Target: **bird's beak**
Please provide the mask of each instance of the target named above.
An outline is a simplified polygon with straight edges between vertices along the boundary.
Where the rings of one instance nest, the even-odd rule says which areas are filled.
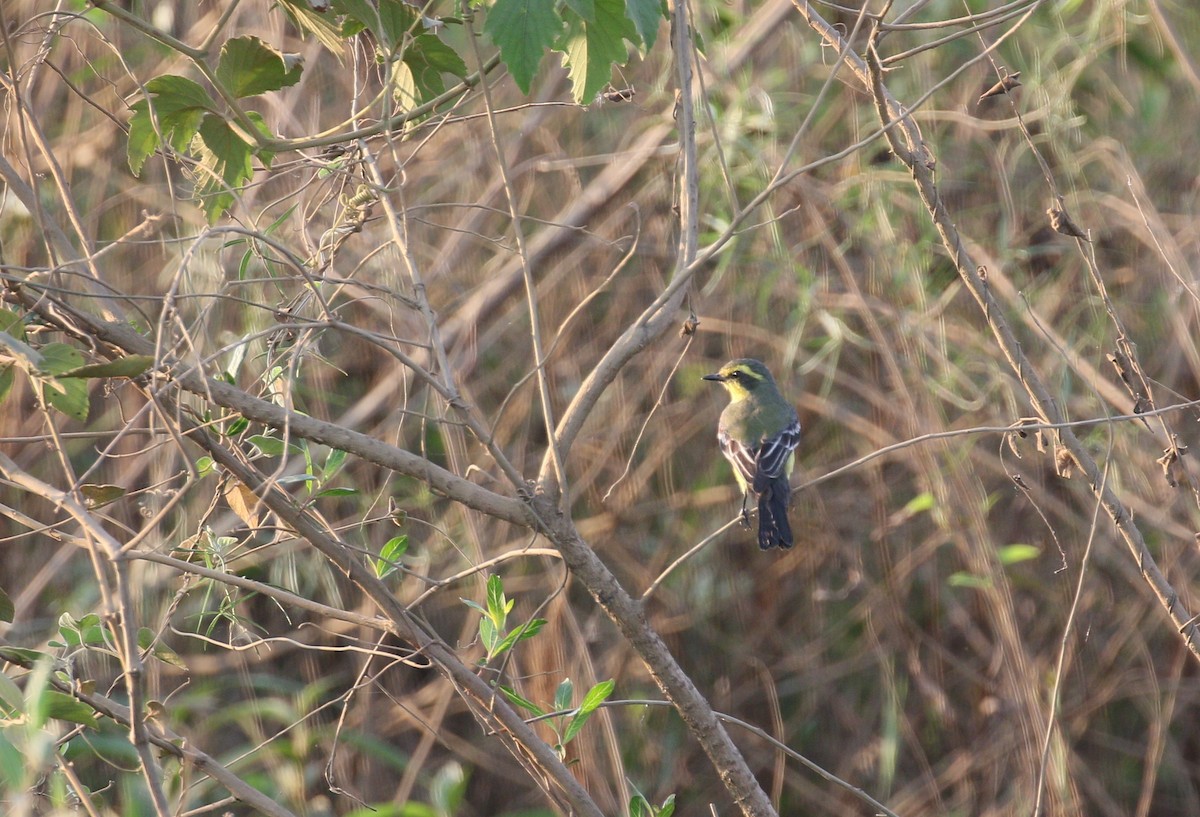
[[[710,381],[723,382],[728,378],[720,373],[714,373],[712,374],[703,375],[702,379]]]

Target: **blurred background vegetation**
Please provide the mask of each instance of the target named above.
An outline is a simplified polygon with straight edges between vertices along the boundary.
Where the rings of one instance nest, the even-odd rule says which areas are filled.
[[[871,98],[843,70],[822,93],[836,59],[785,0],[693,4],[700,60],[701,245],[716,238],[779,171],[813,166],[775,189],[692,284],[678,322],[696,314],[696,334],[666,333],[625,366],[584,428],[567,463],[573,516],[584,538],[636,596],[687,550],[732,518],[740,500],[713,436],[724,397],[699,378],[733,356],[764,359],[796,402],[805,428],[793,501],[794,551],[762,553],[735,527],[679,567],[647,601],[646,616],[717,710],[755,725],[904,816],[1032,814],[1042,785],[1045,815],[1200,815],[1200,672],[1085,484],[1062,476],[1035,436],[995,432],[1033,414],[975,303],[964,290],[904,169],[877,139],[841,154],[879,128]],[[332,153],[319,147],[279,154],[210,226],[185,168],[154,156],[136,178],[125,161],[129,104],[150,77],[187,71],[180,55],[98,8],[15,0],[4,4],[5,159],[36,193],[41,213],[26,211],[7,187],[0,227],[6,283],[54,266],[44,226],[52,221],[98,251],[104,291],[129,297],[86,307],[186,341],[186,359],[256,395],[404,447],[486,487],[504,489],[497,468],[435,393],[378,345],[345,331],[288,332],[289,315],[317,316],[303,281],[277,257],[332,258],[323,292],[342,322],[390,337],[422,361],[429,339],[407,264],[419,270],[455,380],[519,471],[534,479],[547,446],[533,371],[528,303],[507,202],[478,88],[447,112]],[[937,164],[939,189],[1031,358],[1072,420],[1101,420],[1081,430],[1186,606],[1194,611],[1200,517],[1189,458],[1164,475],[1162,427],[1105,420],[1135,407],[1109,360],[1117,333],[1084,266],[1090,251],[1162,407],[1200,397],[1197,196],[1200,192],[1200,9],[1168,0],[1014,3],[1033,14],[938,44],[964,25],[891,31],[882,41],[888,89],[914,112]],[[535,782],[480,729],[448,680],[420,664],[366,658],[380,636],[225,584],[136,561],[137,616],[164,651],[146,667],[162,721],[296,814],[530,815],[551,813]],[[672,276],[678,235],[674,60],[665,39],[614,72],[612,100],[577,107],[556,56],[546,58],[527,98],[500,69],[487,76],[534,278],[555,410],[560,412],[601,357]],[[503,663],[504,680],[547,711],[563,678],[581,691],[613,678],[613,700],[661,699],[642,662],[555,558],[533,552],[472,573],[472,565],[544,542],[435,495],[421,482],[315,445],[274,446],[263,427],[235,428],[218,426],[354,547],[372,555],[404,535],[403,570],[386,578],[405,604],[435,585],[417,611],[468,662],[482,658],[477,614],[460,600],[484,601],[487,573],[499,573],[516,618],[548,621]],[[219,473],[189,474],[203,453],[174,439],[133,382],[91,381],[86,422],[40,406],[27,379],[16,377],[0,420],[1,449],[29,474],[65,490],[84,483],[124,489],[96,511],[121,542],[154,523],[139,548],[186,558],[366,615],[373,607],[303,539],[265,525],[253,527],[224,494]],[[708,762],[671,709],[632,704],[603,707],[565,749],[576,775],[606,813],[624,814],[635,787],[655,804],[675,793],[679,814],[736,812]],[[15,606],[5,642],[73,659],[73,674],[120,698],[119,666],[97,643],[63,634],[104,607],[88,552],[8,515],[0,524],[0,584]],[[150,814],[125,730],[104,719],[95,730],[10,717],[0,734],[8,779],[0,800],[38,814],[79,810],[51,749],[56,740],[101,814]],[[254,102],[274,134],[295,139],[340,128],[381,89],[371,47],[361,36],[336,56],[266,2],[241,2],[226,27],[304,57],[300,82]],[[734,725],[729,729],[782,814],[868,814],[871,807]],[[208,34],[230,3],[134,2],[130,12],[191,45]],[[367,154],[388,182],[382,194],[404,218],[407,260],[381,204],[331,252],[327,232],[351,220]],[[183,813],[252,813],[202,774],[184,769],[171,785]],[[48,526],[62,517],[55,503],[4,481],[0,503]],[[933,0],[907,22],[951,21],[1001,4]],[[1090,244],[1051,230],[1049,175]],[[1181,445],[1196,444],[1194,406],[1166,416]],[[999,73],[1022,73],[1015,93],[978,100]],[[994,429],[909,443],[809,484],[878,450],[933,433]],[[476,69],[463,25],[440,34]],[[853,29],[855,11],[817,4],[828,21]],[[11,663],[4,670],[30,696],[38,676]],[[59,333],[30,324],[31,342],[71,341]],[[944,81],[1006,33],[994,54]]]

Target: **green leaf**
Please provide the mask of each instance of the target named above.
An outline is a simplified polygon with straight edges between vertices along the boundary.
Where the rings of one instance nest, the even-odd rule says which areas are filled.
[[[646,799],[640,794],[636,794],[631,797],[629,804],[629,811],[630,817],[653,817],[653,813],[652,808]]]
[[[573,696],[573,683],[569,678],[565,678],[558,686],[555,693],[554,702],[554,711],[565,711],[571,708]]]
[[[7,674],[0,672],[0,712],[10,715],[23,710],[25,703],[25,697],[21,690]]]
[[[40,661],[47,660],[51,660],[51,656],[44,652],[26,648],[6,646],[0,646],[0,659],[23,666],[31,666]]]
[[[615,687],[615,682],[612,678],[608,680],[598,683],[589,690],[580,706],[580,713],[592,712],[597,708],[610,696]]]
[[[1017,543],[1000,547],[997,551],[1000,562],[1005,565],[1010,565],[1029,560],[1035,559],[1041,555],[1041,549],[1033,545]]]
[[[487,653],[489,659],[496,654],[496,646],[499,641],[499,633],[491,618],[485,616],[480,620],[479,627],[480,639]]]
[[[360,492],[354,488],[338,487],[330,488],[324,489],[316,493],[315,498],[357,496]]]
[[[426,102],[445,91],[445,84],[442,78],[443,72],[462,78],[467,75],[467,67],[459,55],[432,33],[424,33],[413,38],[404,52],[402,59],[412,72],[412,79],[418,93],[416,103]]]
[[[516,628],[498,643],[491,652],[490,658],[500,654],[514,646],[519,641],[534,637],[547,623],[545,619],[533,619],[527,623]]]
[[[539,718],[547,713],[529,700],[519,695],[516,691],[509,687],[500,684],[498,688],[504,696],[508,699],[510,703],[517,707],[532,713]]]
[[[187,664],[181,656],[156,637],[155,633],[151,629],[144,627],[139,629],[138,636],[138,647],[143,650],[150,649],[151,656],[163,662],[184,670],[188,669]]]
[[[383,41],[387,43],[389,53],[393,52],[399,44],[405,42],[406,36],[415,30],[420,24],[419,16],[416,8],[403,0],[379,0],[379,16]]]
[[[279,5],[298,27],[310,33],[328,50],[340,59],[343,48],[341,33],[335,20],[330,19],[331,14],[318,12],[310,5],[309,0],[279,0]]]
[[[65,694],[52,690],[46,690],[41,695],[46,717],[84,725],[94,729],[98,727],[97,721],[94,711],[87,705]]]
[[[54,378],[48,378],[43,380],[45,400],[53,407],[59,411],[79,421],[86,421],[89,413],[89,404],[86,380],[74,379],[60,381]]]
[[[328,480],[340,470],[344,463],[347,457],[347,452],[337,449],[330,449],[326,457],[321,470],[323,479]]]
[[[0,330],[0,346],[7,350],[21,365],[30,370],[43,370],[43,358],[41,353],[25,342],[25,335],[22,327],[21,338]]]
[[[200,167],[198,171],[198,191],[206,197],[204,208],[209,221],[213,221],[233,203],[233,193],[252,177],[253,169],[252,163],[253,153],[251,146],[221,117],[206,113],[198,131]]]
[[[42,378],[45,399],[52,406],[65,414],[81,421],[87,419],[89,406],[87,386],[85,381],[77,379],[62,381],[52,376]],[[57,375],[81,367],[83,363],[83,356],[78,350],[64,343],[50,343],[40,349],[40,368],[42,373],[49,375]]]
[[[27,337],[23,317],[21,314],[9,309],[0,308],[0,332],[4,333],[22,342],[27,342]]]
[[[249,419],[239,416],[232,419],[228,427],[223,433],[227,436],[236,436],[249,427]]]
[[[406,552],[408,548],[408,535],[399,535],[389,540],[382,548],[378,558],[374,560],[375,571],[378,578],[384,578],[397,571],[397,564]]]
[[[129,492],[121,486],[104,484],[85,484],[80,486],[80,490],[91,508],[97,508],[115,501],[125,496]]]
[[[15,380],[14,364],[9,364],[4,366],[0,367],[0,402],[2,402],[8,395]]]
[[[589,22],[593,22],[595,18],[595,0],[565,0],[566,5],[580,17]]]
[[[211,457],[203,456],[198,459],[195,464],[199,477],[204,477],[215,472],[215,462]]]
[[[648,52],[653,46],[657,38],[660,25],[665,18],[661,0],[627,0],[627,14],[633,23],[643,45],[643,53]]]
[[[91,378],[114,377],[133,378],[147,371],[154,363],[154,356],[134,354],[118,358],[114,360],[101,363],[86,365],[60,373],[56,376],[66,378]]]
[[[228,40],[221,50],[216,76],[234,96],[241,98],[260,94],[296,84],[300,78],[302,69],[299,64],[288,70],[282,54],[256,37],[246,36]]]
[[[568,21],[568,32],[561,45],[556,47],[564,53],[564,60],[573,88],[573,96],[576,103],[583,104],[592,100],[611,78],[613,64],[627,62],[628,50],[624,40],[640,43],[636,28],[625,14],[624,0],[595,0],[595,20],[590,22],[570,12],[565,15]]]
[[[555,10],[555,0],[497,0],[488,12],[484,27],[485,32],[499,48],[501,57],[519,88],[525,95],[530,92],[532,79],[547,48],[553,45],[562,30],[562,22]]]
[[[615,685],[612,679],[595,685],[587,694],[577,713],[573,716],[562,736],[562,743],[568,743],[576,736],[593,713],[613,691]]]
[[[386,41],[379,12],[375,5],[367,0],[334,0],[333,7],[339,12],[347,16],[348,20],[370,31],[381,44],[390,51],[391,44]],[[345,37],[352,29],[343,23],[342,33]]]
[[[912,499],[905,505],[904,511],[910,515],[931,510],[934,506],[935,502],[935,498],[931,492],[923,492]]]
[[[253,435],[247,440],[252,444],[265,456],[281,456],[284,452],[286,448],[284,441],[279,439],[263,435]]]
[[[978,589],[983,589],[990,588],[992,584],[991,580],[986,577],[979,576],[965,572],[960,571],[952,574],[948,577],[947,582],[951,587],[962,587]]]
[[[13,622],[15,615],[15,606],[9,595],[0,587],[0,622],[5,622],[9,623]]]
[[[662,806],[658,809],[658,813],[657,817],[672,817],[675,807],[675,794],[671,793],[663,802]]]
[[[487,584],[487,604],[488,614],[499,629],[503,629],[507,616],[513,605],[506,600],[503,592],[502,579],[496,574],[492,574],[489,578]]]
[[[485,608],[477,602],[472,600],[460,597],[460,601],[472,609],[476,610],[484,616],[487,617],[487,612]]]
[[[63,343],[50,343],[40,349],[41,359],[40,369],[44,374],[57,375],[62,374],[73,369],[77,369],[83,365],[83,356],[76,348]]]
[[[206,112],[216,110],[216,106],[203,87],[191,80],[176,75],[164,75],[152,79],[144,85],[147,97],[133,104],[127,155],[130,168],[135,176],[140,175],[144,163],[164,142],[180,153],[186,152],[197,132]],[[155,118],[158,126],[155,130]]]

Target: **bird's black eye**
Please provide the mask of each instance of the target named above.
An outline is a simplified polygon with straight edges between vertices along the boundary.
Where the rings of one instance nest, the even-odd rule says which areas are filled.
[[[740,377],[741,373],[741,372],[737,370],[733,370],[729,375],[730,378],[736,378]]]

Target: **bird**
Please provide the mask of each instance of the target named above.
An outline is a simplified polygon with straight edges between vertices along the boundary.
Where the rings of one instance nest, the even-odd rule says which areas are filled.
[[[716,373],[704,375],[702,379],[722,383],[731,400],[721,414],[717,435],[722,452],[731,465],[743,495],[742,508],[742,523],[748,525],[747,502],[752,494],[757,500],[759,523],[757,541],[762,550],[792,548],[794,541],[787,515],[790,490],[789,478],[794,466],[795,452],[801,438],[801,427],[796,409],[783,396],[768,368],[758,360],[743,358],[729,361]]]

